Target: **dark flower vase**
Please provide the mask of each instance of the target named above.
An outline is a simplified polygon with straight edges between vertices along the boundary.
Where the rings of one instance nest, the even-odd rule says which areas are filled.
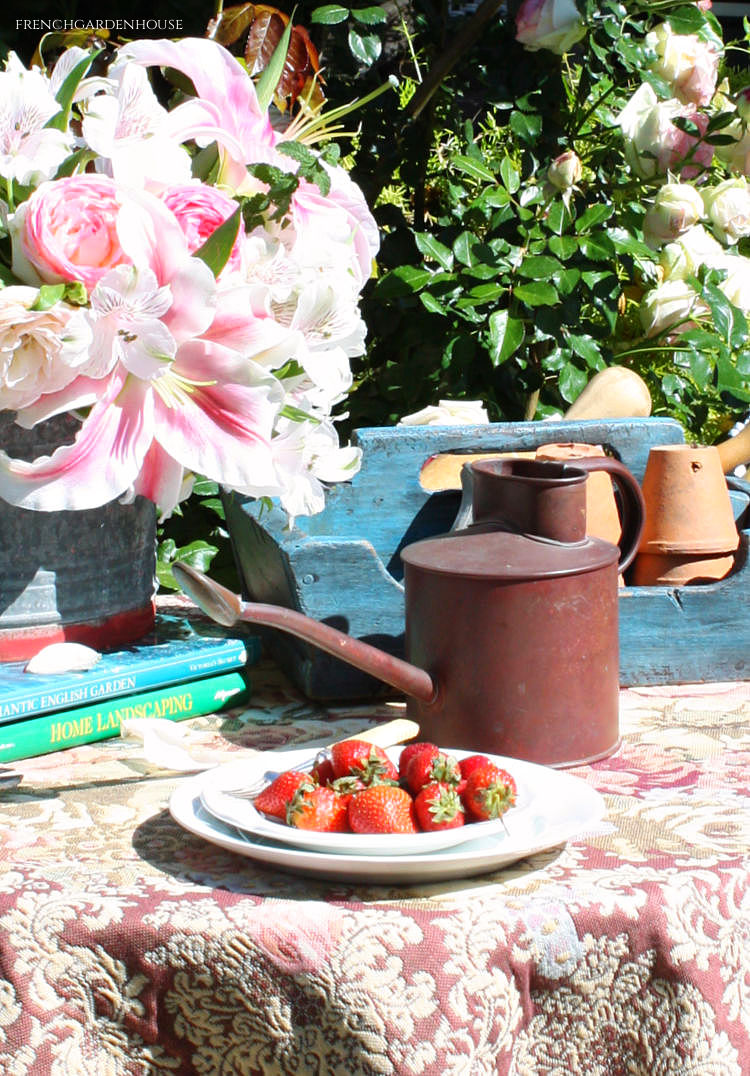
[[[25,660],[52,642],[76,641],[101,650],[128,644],[146,634],[154,625],[156,541],[156,513],[152,502],[139,497],[129,506],[114,502],[92,510],[44,512],[21,509],[0,501],[0,660],[4,662]],[[8,412],[0,414],[0,446],[13,457],[28,459],[51,451],[74,435],[78,423],[64,415],[29,431],[17,427]]]

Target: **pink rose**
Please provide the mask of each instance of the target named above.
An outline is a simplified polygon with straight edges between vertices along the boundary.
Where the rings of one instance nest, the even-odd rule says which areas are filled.
[[[531,51],[546,49],[561,55],[571,49],[584,35],[585,29],[574,0],[524,0],[516,15],[516,39]]]
[[[683,180],[693,178],[701,173],[711,164],[713,157],[712,146],[681,130],[673,121],[681,117],[691,121],[700,133],[705,133],[708,117],[681,103],[677,100],[659,101],[651,86],[644,81],[617,118],[623,133],[626,158],[638,175],[648,178],[674,170]],[[689,155],[690,162],[682,164]]]
[[[90,291],[105,273],[116,266],[129,261],[121,248],[117,227],[120,203],[115,182],[110,178],[94,174],[86,174],[42,183],[15,213],[12,223],[14,269],[23,280],[35,284],[34,271],[43,282],[81,281]]]
[[[221,224],[233,214],[238,207],[238,203],[214,187],[197,182],[171,186],[163,191],[160,197],[176,218],[186,238],[188,247],[191,254],[200,247]],[[236,271],[240,270],[242,263],[242,255],[245,233],[241,226],[228,260],[226,269]]]
[[[707,106],[712,99],[716,88],[720,55],[715,43],[702,41],[695,35],[680,35],[674,33],[668,23],[659,25],[646,36],[646,44],[655,51],[657,59],[651,68],[669,83],[675,96],[684,104]]]

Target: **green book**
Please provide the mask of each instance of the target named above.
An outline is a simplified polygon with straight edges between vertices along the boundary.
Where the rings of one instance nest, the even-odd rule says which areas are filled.
[[[250,691],[247,677],[237,670],[131,695],[107,699],[99,703],[57,711],[2,724],[0,728],[0,763],[6,763],[100,740],[119,735],[122,719],[159,718],[176,721],[217,712],[246,702]]]

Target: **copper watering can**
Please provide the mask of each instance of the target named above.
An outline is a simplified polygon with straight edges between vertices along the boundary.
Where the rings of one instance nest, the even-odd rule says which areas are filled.
[[[420,724],[422,737],[443,746],[496,753],[554,766],[582,764],[610,754],[619,744],[618,696],[619,690],[618,575],[635,556],[644,520],[643,499],[637,482],[619,460],[593,457],[568,464],[521,459],[485,460],[467,465],[473,520],[467,528],[405,547],[406,662],[288,608],[247,602],[188,565],[176,563],[172,571],[187,594],[212,618],[228,627],[240,619],[286,631],[384,681],[408,696],[407,714]],[[623,517],[622,549],[600,539],[586,537],[585,481],[591,470],[607,470],[620,491]]]

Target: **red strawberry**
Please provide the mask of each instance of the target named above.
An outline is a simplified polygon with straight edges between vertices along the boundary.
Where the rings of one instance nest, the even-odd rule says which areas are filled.
[[[410,834],[418,832],[414,811],[414,803],[408,792],[397,786],[385,784],[376,784],[368,787],[354,795],[348,806],[350,828],[356,833],[396,834]]]
[[[407,767],[412,758],[427,748],[433,752],[438,750],[437,745],[430,742],[416,742],[407,745],[402,750],[399,759],[399,779],[404,781]]]
[[[362,778],[350,775],[344,777],[338,778],[333,781],[330,787],[332,787],[342,801],[348,805],[349,802],[356,793],[368,787]]]
[[[287,821],[289,825],[299,829],[323,832],[345,832],[349,831],[347,803],[340,798],[331,787],[302,785],[287,808]]]
[[[326,785],[333,781],[335,776],[331,759],[321,754],[315,762],[311,771],[311,775],[316,782],[321,785]]]
[[[335,778],[352,775],[362,777],[368,783],[376,777],[398,781],[398,771],[382,748],[362,740],[350,739],[334,744],[331,750],[331,757]]]
[[[286,771],[277,777],[261,791],[254,801],[255,808],[264,814],[285,820],[288,805],[302,784],[312,784],[309,774],[298,771]]]
[[[454,786],[438,782],[434,782],[425,786],[418,794],[414,802],[416,818],[421,829],[428,832],[457,828],[464,824],[464,810],[459,796]]]
[[[463,803],[468,815],[474,820],[481,821],[498,818],[514,805],[516,798],[516,783],[512,776],[505,770],[490,763],[474,770],[468,778],[463,795]]]
[[[458,764],[460,775],[460,780],[457,789],[459,796],[463,794],[466,785],[466,781],[473,770],[479,767],[491,763],[487,755],[475,754],[459,760]]]
[[[417,795],[424,786],[434,781],[457,785],[460,777],[457,760],[436,748],[428,748],[413,756],[406,768],[405,783],[413,795]]]

